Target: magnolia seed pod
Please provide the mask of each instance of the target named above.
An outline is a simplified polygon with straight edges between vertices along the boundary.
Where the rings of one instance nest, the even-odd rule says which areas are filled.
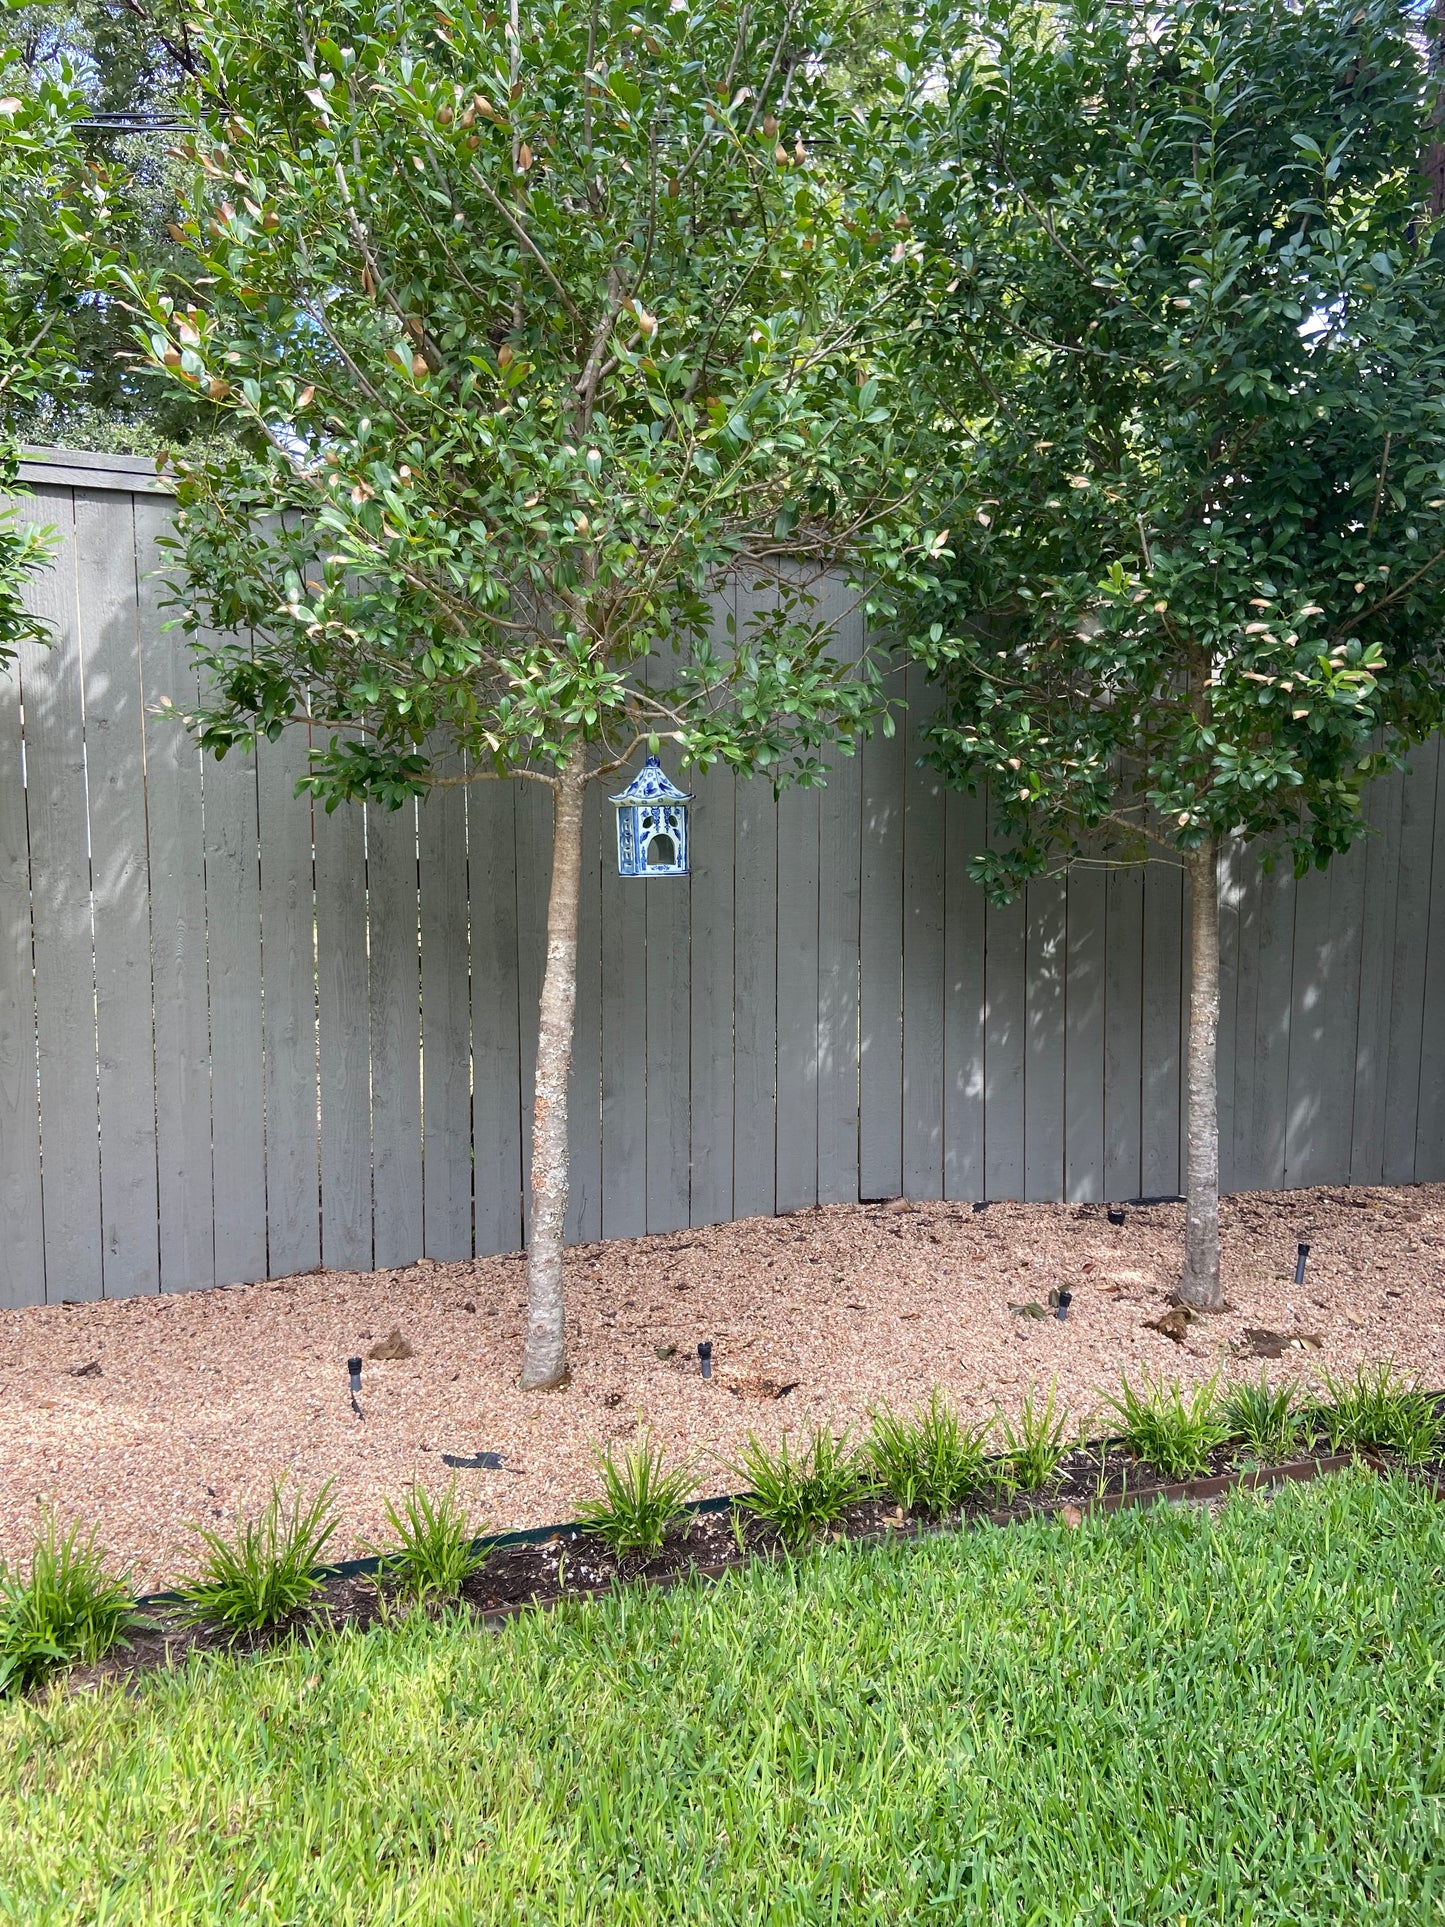
[[[455,117],[454,110],[450,105],[444,104],[437,110],[436,119],[438,124],[443,127],[450,126]]]
[[[575,519],[575,525],[578,533],[584,535],[590,533],[590,521],[586,514],[579,512]]]
[[[800,136],[795,141],[793,152],[794,158],[798,164],[802,164],[806,159],[806,151]]]
[[[765,138],[776,139],[779,125],[775,116],[770,111],[763,119],[762,127]]]
[[[168,346],[163,352],[162,359],[165,366],[172,369],[180,367],[182,358],[180,351],[173,346]]]
[[[459,124],[463,129],[468,129],[474,125],[477,113],[476,105],[472,102],[464,111],[460,118]]]
[[[267,209],[262,219],[262,226],[265,231],[275,232],[280,226],[280,217],[274,209]]]
[[[679,179],[674,175],[668,179],[666,190],[667,195],[672,198],[678,197],[682,191]]]
[[[468,150],[474,151],[480,146],[480,138],[474,133],[467,136],[465,141],[465,145]]]
[[[478,94],[473,98],[473,106],[476,112],[484,117],[495,118],[495,110],[485,96]]]
[[[775,146],[774,155],[775,162],[780,166],[786,165],[789,157],[786,148],[780,143]]]
[[[418,351],[411,357],[411,371],[415,379],[419,380],[425,377],[429,371],[426,358]]]
[[[230,384],[220,377],[212,377],[207,386],[207,393],[212,402],[219,402],[225,399],[231,391]]]
[[[656,333],[658,324],[656,317],[645,310],[639,304],[637,311],[637,319],[639,330],[645,338],[650,339]]]
[[[186,237],[182,228],[174,222],[169,222],[166,229],[168,235],[174,242],[184,245]]]
[[[514,358],[512,348],[504,342],[497,350],[497,362],[499,369],[505,370]]]
[[[307,385],[297,397],[296,406],[298,410],[304,409],[309,406],[315,395],[315,385]]]
[[[518,171],[526,172],[532,164],[533,158],[532,151],[527,143],[523,142],[518,149],[517,162]]]

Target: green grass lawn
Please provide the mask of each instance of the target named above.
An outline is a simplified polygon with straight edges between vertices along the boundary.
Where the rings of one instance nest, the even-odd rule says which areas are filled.
[[[1069,1529],[1047,1523],[882,1548],[839,1547],[721,1584],[524,1617],[493,1637],[455,1619],[290,1648],[260,1660],[203,1663],[140,1687],[0,1709],[0,1918],[24,1922],[263,1923],[717,1922],[1260,1923],[1426,1922],[1445,1919],[1445,1507],[1361,1472],[1262,1499],[1236,1498],[1220,1518],[1167,1508]]]

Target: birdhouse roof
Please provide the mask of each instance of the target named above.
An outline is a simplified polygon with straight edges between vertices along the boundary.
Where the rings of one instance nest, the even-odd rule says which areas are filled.
[[[645,803],[691,801],[692,795],[677,788],[663,770],[657,755],[648,755],[639,773],[623,791],[609,799],[616,805]]]

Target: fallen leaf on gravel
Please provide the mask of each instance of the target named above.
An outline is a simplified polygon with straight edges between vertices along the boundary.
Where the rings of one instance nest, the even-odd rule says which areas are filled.
[[[775,1400],[785,1397],[795,1389],[801,1381],[779,1382],[767,1378],[757,1377],[730,1381],[727,1388],[732,1395],[739,1398],[765,1400]]]
[[[1011,1312],[1028,1318],[1041,1319],[1045,1318],[1047,1314],[1044,1307],[1038,1303],[1032,1301],[1027,1303],[1017,1304],[1010,1302],[1009,1307]]]
[[[676,1355],[678,1348],[675,1344],[654,1346],[655,1356],[660,1360],[668,1360]]]
[[[369,1350],[367,1355],[371,1360],[384,1361],[412,1359],[415,1355],[415,1350],[403,1335],[399,1327],[394,1327],[387,1338],[374,1344]]]
[[[84,1364],[69,1368],[68,1375],[79,1378],[97,1377],[103,1375],[102,1368],[98,1360],[91,1360]]]
[[[1154,1330],[1178,1344],[1182,1345],[1190,1320],[1190,1314],[1184,1306],[1175,1306],[1157,1320],[1145,1321],[1146,1328]]]
[[[1281,1358],[1292,1348],[1322,1349],[1323,1340],[1319,1334],[1301,1332],[1290,1334],[1256,1328],[1246,1328],[1243,1335],[1245,1343],[1244,1355],[1262,1358]]]
[[[1073,1505],[1066,1505],[1061,1510],[1060,1517],[1065,1526],[1071,1529],[1078,1529],[1082,1522],[1083,1515],[1080,1509]]]

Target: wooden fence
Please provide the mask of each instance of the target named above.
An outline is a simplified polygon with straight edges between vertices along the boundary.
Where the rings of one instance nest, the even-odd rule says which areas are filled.
[[[197,687],[182,636],[165,628],[155,570],[170,505],[136,460],[55,454],[31,464],[25,512],[60,529],[63,545],[35,594],[58,639],[0,682],[0,1305],[79,1299],[516,1249],[522,1244],[529,1108],[549,857],[546,795],[523,783],[441,791],[419,810],[314,812],[292,793],[305,751],[299,739],[206,764],[157,702],[187,703]],[[838,767],[824,792],[788,794],[714,774],[698,782],[691,879],[648,884],[618,879],[598,798],[589,817],[575,1065],[571,1236],[596,1240],[874,1196],[1116,1198],[1174,1193],[1181,1184],[1180,1024],[1186,995],[1185,898],[1178,869],[1077,870],[1003,911],[988,908],[964,869],[984,830],[979,801],[944,791],[916,759],[926,689],[911,681],[906,726]],[[1241,850],[1229,857],[1220,1089],[1227,1188],[1445,1178],[1445,765],[1434,742],[1370,800],[1376,834],[1348,858],[1298,887]]]

